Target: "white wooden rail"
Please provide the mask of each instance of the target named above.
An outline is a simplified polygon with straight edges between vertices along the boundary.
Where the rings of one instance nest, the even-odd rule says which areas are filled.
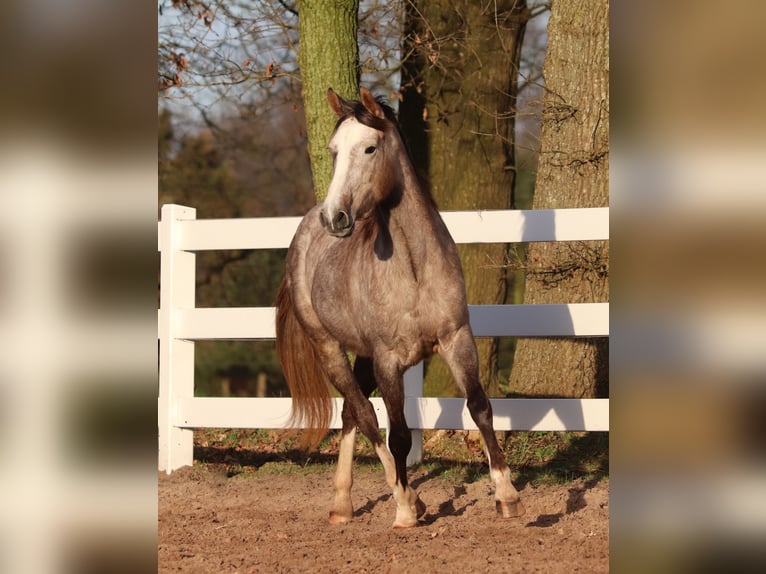
[[[158,246],[161,256],[161,287],[158,317],[160,353],[158,414],[159,436],[159,469],[168,472],[193,463],[193,428],[286,428],[290,411],[290,398],[194,398],[194,341],[209,339],[273,339],[275,335],[275,308],[195,308],[195,252],[207,250],[288,248],[301,217],[292,217],[225,220],[197,220],[194,208],[165,204],[158,228]],[[502,243],[552,241],[602,240],[609,239],[608,208],[523,211],[442,212],[443,217],[456,243]],[[609,335],[609,303],[547,305],[469,305],[471,325],[475,336],[555,336],[584,337]],[[495,430],[581,430],[604,431],[609,429],[608,399],[492,399]],[[413,433],[413,446],[408,462],[412,463],[422,458],[422,429],[475,429],[463,399],[422,397],[422,363],[410,369],[405,376],[405,415]],[[387,427],[387,417],[381,399],[372,399],[382,429]],[[337,399],[331,428],[341,428],[340,411],[341,399]]]

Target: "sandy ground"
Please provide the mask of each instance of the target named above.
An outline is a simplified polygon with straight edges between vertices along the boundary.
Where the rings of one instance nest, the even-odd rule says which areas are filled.
[[[406,530],[393,530],[394,504],[382,473],[374,468],[355,469],[353,494],[355,521],[335,527],[326,522],[332,494],[332,470],[315,470],[305,474],[258,471],[229,477],[218,466],[195,463],[194,467],[182,469],[169,476],[159,473],[159,572],[220,573],[352,572],[357,573],[478,573],[495,572],[596,573],[609,571],[609,481],[587,482],[580,480],[564,485],[522,487],[521,493],[527,512],[522,518],[503,520],[495,514],[491,480],[486,476],[466,485],[422,470],[411,473],[411,480],[428,508],[419,527]]]

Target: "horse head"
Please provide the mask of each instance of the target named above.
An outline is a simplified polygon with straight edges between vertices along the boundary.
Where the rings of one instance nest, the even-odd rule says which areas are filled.
[[[328,233],[338,237],[345,237],[351,234],[356,220],[372,212],[375,206],[386,199],[396,187],[399,176],[396,161],[396,146],[391,146],[398,133],[391,108],[377,101],[367,89],[362,87],[360,91],[361,101],[351,101],[341,98],[330,88],[327,93],[330,106],[338,118],[335,130],[328,146],[333,158],[333,176],[320,213],[321,223]]]

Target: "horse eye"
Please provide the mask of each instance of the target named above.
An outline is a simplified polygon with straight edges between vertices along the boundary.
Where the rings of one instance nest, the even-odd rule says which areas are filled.
[[[365,154],[371,154],[375,152],[376,151],[376,147],[374,146],[369,146],[364,150],[365,152]]]

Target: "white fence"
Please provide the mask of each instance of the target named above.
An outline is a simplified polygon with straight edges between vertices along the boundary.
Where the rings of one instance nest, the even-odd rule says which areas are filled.
[[[275,308],[195,308],[195,252],[206,250],[287,248],[301,218],[293,217],[222,220],[196,220],[196,209],[175,205],[164,205],[158,232],[161,267],[160,309],[158,313],[160,354],[158,414],[159,434],[159,469],[168,472],[193,463],[193,428],[286,428],[291,406],[289,398],[194,398],[194,341],[208,339],[275,339]],[[519,211],[442,212],[443,217],[456,243],[504,243],[549,241],[605,240],[609,237],[608,208]],[[559,336],[578,337],[609,336],[609,303],[549,305],[469,305],[471,325],[475,336]],[[605,431],[609,429],[608,399],[492,399],[495,430],[534,430],[543,431],[580,430]],[[413,448],[408,462],[419,461],[422,455],[422,429],[476,429],[463,399],[422,397],[422,363],[405,374],[405,415],[413,434]],[[387,428],[387,416],[381,400],[372,398],[382,428]],[[340,402],[337,398],[331,428],[341,428]]]

